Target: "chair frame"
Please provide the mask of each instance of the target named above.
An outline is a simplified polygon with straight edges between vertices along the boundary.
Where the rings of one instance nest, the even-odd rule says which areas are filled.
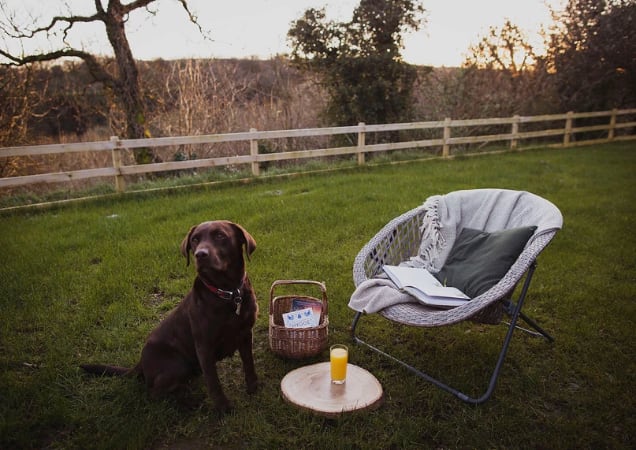
[[[500,308],[510,317],[510,323],[486,390],[480,397],[473,397],[461,391],[366,342],[355,333],[364,313],[356,311],[351,328],[351,338],[355,344],[360,344],[389,359],[400,364],[421,378],[452,394],[464,402],[472,404],[481,404],[490,398],[494,390],[510,343],[519,318],[536,331],[521,329],[545,338],[549,342],[553,342],[554,338],[541,328],[537,323],[522,312],[524,302],[537,265],[537,256],[548,244],[556,234],[556,230],[550,230],[535,237],[500,281],[486,292],[464,305],[448,310],[440,310],[432,315],[429,309],[417,303],[409,303],[394,305],[379,311],[379,315],[391,321],[404,325],[423,327],[433,327],[451,325],[466,320],[480,321],[479,317],[484,311]],[[355,259],[353,273],[356,286],[380,273],[383,264],[398,264],[416,254],[419,248],[420,228],[425,211],[423,205],[395,218],[383,227],[361,250]],[[509,298],[522,278],[524,278],[523,284],[516,302]],[[486,318],[485,323],[493,323]]]

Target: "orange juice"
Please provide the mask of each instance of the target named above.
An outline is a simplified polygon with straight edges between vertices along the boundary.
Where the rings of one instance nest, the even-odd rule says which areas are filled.
[[[330,361],[331,381],[336,384],[341,384],[345,382],[347,369],[348,357],[348,350],[346,346],[337,344],[339,345],[333,345],[330,350]]]

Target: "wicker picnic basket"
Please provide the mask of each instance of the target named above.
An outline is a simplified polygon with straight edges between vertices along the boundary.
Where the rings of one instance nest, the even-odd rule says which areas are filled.
[[[301,280],[277,280],[272,285],[270,291],[269,314],[269,343],[272,351],[282,357],[296,359],[300,359],[317,355],[327,347],[328,341],[328,304],[325,284],[317,281]],[[322,303],[322,310],[319,325],[315,327],[303,328],[288,328],[284,326],[283,315],[292,309],[292,303],[294,299],[318,301]],[[321,292],[321,299],[304,295],[288,295],[274,296],[275,287],[282,285],[293,285],[313,285],[319,287]]]

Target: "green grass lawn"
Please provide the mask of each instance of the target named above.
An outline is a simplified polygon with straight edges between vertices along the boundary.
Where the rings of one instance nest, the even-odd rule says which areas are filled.
[[[0,448],[546,448],[634,448],[636,444],[635,372],[636,270],[636,142],[562,150],[546,150],[358,168],[326,173],[144,194],[129,194],[38,210],[12,211],[0,217]],[[516,332],[493,398],[481,406],[469,406],[362,347],[352,347],[350,361],[372,372],[383,385],[386,400],[379,410],[326,420],[286,404],[280,394],[280,381],[287,372],[302,365],[327,360],[327,352],[304,361],[284,360],[272,354],[267,346],[269,288],[276,279],[312,279],[326,282],[329,301],[330,343],[347,342],[353,313],[346,305],[353,290],[351,271],[353,259],[364,243],[391,218],[422,203],[430,195],[481,186],[528,190],[553,201],[563,212],[565,226],[542,256],[524,309],[557,338],[554,343]],[[253,342],[261,390],[254,396],[246,395],[238,355],[219,364],[222,383],[236,409],[219,419],[199,379],[191,388],[195,406],[188,409],[172,399],[150,399],[141,383],[128,379],[87,378],[77,367],[84,362],[135,363],[147,334],[189,289],[195,274],[179,253],[179,243],[193,224],[212,219],[228,219],[242,224],[257,240],[257,249],[247,266],[262,307]],[[466,324],[440,329],[404,329],[372,316],[363,323],[365,336],[371,334],[434,375],[442,375],[469,393],[482,393],[506,327]]]

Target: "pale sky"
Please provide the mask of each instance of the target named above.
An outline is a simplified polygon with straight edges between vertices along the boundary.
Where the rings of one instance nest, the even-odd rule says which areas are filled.
[[[151,15],[141,9],[131,15],[127,28],[129,40],[135,57],[141,59],[196,57],[207,58],[249,57],[268,58],[277,54],[288,53],[286,38],[291,22],[299,18],[306,9],[326,7],[328,19],[349,20],[358,0],[187,0],[209,39],[203,38],[195,26],[189,22],[178,0],[159,0],[150,7],[157,14]],[[470,45],[478,42],[491,26],[501,27],[507,18],[521,28],[536,48],[540,47],[539,28],[551,24],[551,19],[547,4],[557,7],[563,4],[563,0],[422,0],[427,13],[428,22],[420,31],[406,36],[403,54],[408,63],[440,66],[457,66],[461,64]],[[15,14],[17,18],[32,22],[39,17],[41,23],[53,13],[65,13],[62,5],[68,4],[73,12],[88,15],[94,12],[93,2],[88,0],[2,0],[0,7]],[[96,28],[94,24],[78,28],[70,37],[70,43],[96,53],[112,54],[103,29]],[[50,49],[60,40],[52,36],[46,40],[31,44],[23,49],[28,53],[34,50],[33,45],[42,50]],[[2,35],[0,45],[19,53],[20,49],[10,45]]]

